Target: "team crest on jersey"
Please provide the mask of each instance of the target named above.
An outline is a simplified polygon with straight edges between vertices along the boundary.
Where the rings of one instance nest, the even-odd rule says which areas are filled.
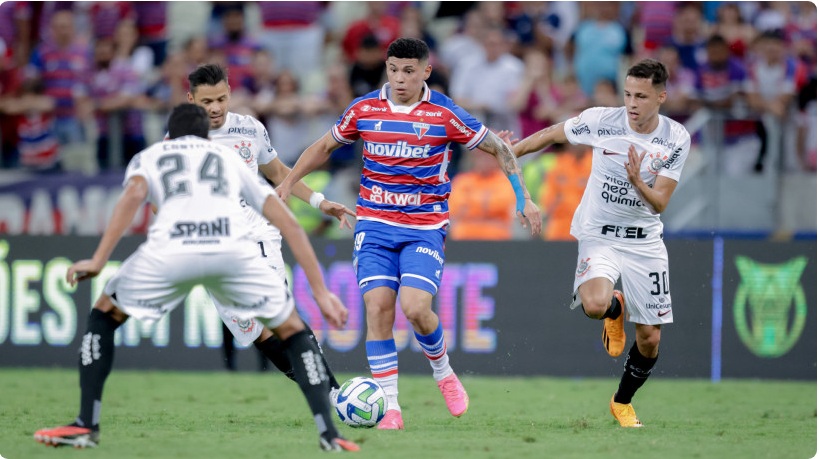
[[[578,264],[576,271],[576,277],[581,277],[586,274],[589,270],[590,268],[590,263],[589,265],[590,258],[585,258],[587,259],[581,259]]]
[[[234,146],[242,159],[247,163],[250,163],[253,159],[252,153],[250,149],[252,143],[243,141],[239,144]]]
[[[648,172],[656,176],[664,166],[668,158],[668,156],[658,152],[649,155],[649,161],[647,167]]]
[[[419,139],[420,139],[429,131],[430,127],[431,126],[427,123],[426,123],[417,122],[413,123],[413,128],[418,138]]]

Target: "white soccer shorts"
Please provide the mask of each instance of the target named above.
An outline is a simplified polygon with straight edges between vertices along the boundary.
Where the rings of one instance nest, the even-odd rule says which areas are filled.
[[[262,259],[252,245],[243,242],[242,248],[219,253],[200,253],[161,255],[162,251],[143,245],[125,261],[117,272],[107,283],[104,292],[111,297],[115,305],[130,316],[145,321],[154,321],[176,308],[185,298],[195,285],[200,284],[220,303],[224,314],[240,323],[262,318],[271,329],[277,327],[289,317],[295,306],[288,293],[284,281]]]
[[[242,346],[248,346],[256,340],[261,334],[263,327],[258,321],[252,318],[248,320],[242,320],[234,315],[222,305],[220,301],[212,295],[209,295],[220,317],[232,334],[237,342]],[[257,242],[257,256],[266,263],[271,270],[286,284],[286,275],[285,266],[281,250],[281,239],[274,239]],[[295,305],[293,298],[288,292],[287,300]]]
[[[590,279],[602,277],[606,278],[616,285],[618,280],[622,278],[622,285],[625,302],[626,321],[648,325],[669,324],[673,322],[672,304],[670,291],[667,249],[662,240],[647,244],[615,245],[608,241],[586,240],[579,242],[578,257],[573,290],[575,295],[579,286]]]

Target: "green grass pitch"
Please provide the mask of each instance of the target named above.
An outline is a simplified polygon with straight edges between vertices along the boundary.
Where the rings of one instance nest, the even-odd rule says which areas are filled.
[[[728,380],[715,384],[708,381],[652,378],[633,400],[644,429],[620,429],[608,411],[608,402],[617,384],[617,379],[515,378],[464,376],[462,380],[471,398],[469,411],[460,419],[450,417],[431,376],[402,375],[399,386],[406,430],[394,432],[351,428],[338,423],[341,433],[361,444],[360,458],[576,458],[581,459],[650,458],[812,458],[817,452],[817,386],[815,382]],[[32,440],[34,430],[69,423],[77,413],[79,393],[77,372],[65,369],[0,369],[0,456],[9,459],[66,458],[236,459],[249,458],[321,458],[327,455],[319,450],[314,425],[298,387],[278,373],[113,371],[107,383],[103,409],[101,446],[95,449],[48,448]]]

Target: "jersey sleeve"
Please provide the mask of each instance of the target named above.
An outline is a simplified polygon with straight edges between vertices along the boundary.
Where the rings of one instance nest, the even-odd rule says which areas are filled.
[[[445,126],[447,137],[453,141],[464,145],[471,150],[477,147],[483,140],[489,131],[482,123],[461,107],[453,103],[449,108],[451,115]]]
[[[147,195],[149,201],[153,201],[154,192],[155,186],[151,181],[150,173],[147,169],[148,164],[146,164],[144,152],[139,152],[129,161],[122,184],[124,188],[132,178],[136,176],[140,176],[144,178],[148,187],[148,191]]]
[[[358,99],[354,100],[342,114],[336,123],[331,129],[331,134],[337,142],[344,144],[353,144],[360,136],[357,126],[358,114],[356,107],[357,102],[362,99]]]
[[[577,116],[568,120],[564,124],[564,132],[568,141],[575,145],[580,144],[594,146],[595,135],[603,109],[599,107],[586,109]]]
[[[230,149],[220,146],[220,149],[228,150],[222,153],[229,163],[228,167],[235,169],[238,173],[240,194],[242,199],[251,207],[260,213],[267,197],[275,194],[274,188],[268,185],[261,176],[253,173],[242,161],[239,156],[234,154]]]
[[[688,156],[690,149],[691,141],[689,133],[682,126],[678,126],[679,131],[676,137],[676,145],[679,145],[674,150],[668,159],[666,159],[660,172],[659,175],[670,178],[679,182],[684,164]]]
[[[257,159],[258,164],[267,164],[279,156],[278,155],[277,151],[273,148],[267,130],[262,123],[254,119],[254,123],[256,126],[256,138],[255,140],[259,148]]]

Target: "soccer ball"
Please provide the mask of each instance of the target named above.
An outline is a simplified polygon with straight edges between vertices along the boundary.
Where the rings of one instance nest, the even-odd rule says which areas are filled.
[[[335,404],[337,413],[342,422],[352,427],[373,427],[383,418],[387,410],[387,400],[385,392],[381,386],[373,379],[365,377],[355,377],[342,384],[336,396]]]

